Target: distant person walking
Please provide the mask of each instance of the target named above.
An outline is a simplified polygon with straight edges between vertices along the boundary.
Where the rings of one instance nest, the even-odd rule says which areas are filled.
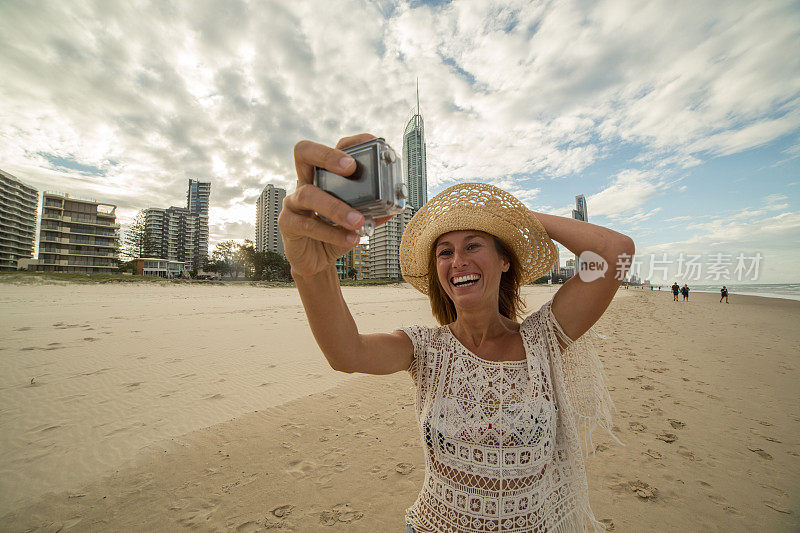
[[[725,285],[721,289],[721,295],[720,304],[724,298],[725,302],[725,303],[729,303],[728,298],[728,291]]]
[[[679,301],[678,296],[680,289],[680,288],[676,281],[672,286],[673,297],[673,301]]]
[[[683,296],[683,300],[686,301],[689,299],[689,293],[690,289],[687,284],[683,284],[685,285],[681,288],[681,293]]]

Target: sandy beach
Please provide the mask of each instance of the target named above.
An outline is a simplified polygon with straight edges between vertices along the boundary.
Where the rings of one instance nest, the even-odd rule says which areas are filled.
[[[414,501],[424,476],[424,461],[414,420],[412,381],[406,372],[383,377],[339,374],[330,369],[313,341],[295,290],[238,285],[218,286],[157,284],[0,284],[0,518],[1,531],[172,531],[190,527],[201,531],[402,531],[404,510]],[[693,293],[689,302],[672,302],[671,293],[622,289],[595,329],[605,338],[598,347],[617,409],[615,432],[625,447],[599,432],[594,433],[595,456],[588,458],[590,497],[595,515],[612,531],[797,531],[800,526],[800,319],[800,302],[731,295],[729,306],[718,302],[718,295]],[[387,331],[412,323],[434,325],[426,298],[406,285],[382,287],[345,287],[344,295],[362,332]],[[552,297],[553,287],[526,287],[524,294],[532,311]]]

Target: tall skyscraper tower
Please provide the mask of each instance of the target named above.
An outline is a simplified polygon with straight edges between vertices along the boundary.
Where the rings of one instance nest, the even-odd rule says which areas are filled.
[[[572,217],[577,220],[588,222],[588,217],[587,206],[586,201],[584,195],[578,195],[575,197],[576,207],[572,212]]]
[[[274,187],[272,184],[268,184],[262,192],[257,201],[256,226],[256,251],[263,252],[268,250],[283,255],[284,249],[281,235],[278,226],[278,217],[282,209],[282,202],[286,195],[286,189]]]
[[[369,241],[369,268],[371,277],[379,279],[400,279],[399,250],[401,238],[404,230],[411,218],[427,201],[426,151],[424,133],[424,123],[420,112],[418,83],[417,85],[417,105],[416,110],[406,125],[403,136],[403,165],[404,179],[408,189],[408,195],[405,211],[384,224],[376,228]]]
[[[427,202],[426,151],[424,133],[424,123],[420,112],[418,83],[417,85],[417,106],[416,111],[406,125],[403,136],[403,152],[404,176],[409,192],[408,203],[415,212]]]
[[[588,222],[588,214],[586,201],[584,195],[578,195],[575,197],[576,207],[572,212],[572,218],[580,221]],[[580,263],[579,256],[575,255],[575,274],[577,275],[580,271]]]
[[[189,212],[197,215],[196,227],[194,233],[194,257],[187,259],[192,261],[196,269],[200,269],[207,259],[208,255],[209,227],[209,211],[211,187],[211,182],[204,182],[197,180],[189,179],[189,184],[187,194],[187,208]]]

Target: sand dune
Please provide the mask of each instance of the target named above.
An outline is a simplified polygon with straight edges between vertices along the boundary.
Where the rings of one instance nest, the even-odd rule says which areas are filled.
[[[0,415],[2,530],[171,530],[187,526],[202,530],[401,531],[404,509],[413,502],[421,484],[424,466],[413,416],[413,390],[405,372],[388,377],[340,375],[330,370],[312,342],[295,290],[246,287],[129,286],[0,287],[4,312]],[[792,531],[798,528],[800,473],[800,405],[797,391],[800,302],[732,296],[730,305],[719,305],[714,295],[693,294],[690,303],[674,303],[665,292],[621,291],[596,329],[607,338],[599,346],[618,411],[615,432],[627,446],[619,447],[608,436],[594,433],[595,456],[589,459],[590,496],[596,516],[616,531]],[[406,286],[344,289],[362,331],[385,331],[409,323],[432,323],[426,300]],[[551,288],[526,289],[530,309],[550,298]]]

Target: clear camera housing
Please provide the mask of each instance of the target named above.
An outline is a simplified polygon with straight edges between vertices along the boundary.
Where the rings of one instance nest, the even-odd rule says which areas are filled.
[[[407,192],[402,176],[401,160],[383,138],[377,138],[342,150],[355,159],[357,167],[351,176],[345,177],[318,167],[315,170],[314,184],[321,189],[346,203],[363,214],[365,218],[364,226],[358,233],[362,236],[372,235],[376,219],[401,213],[405,207]]]

